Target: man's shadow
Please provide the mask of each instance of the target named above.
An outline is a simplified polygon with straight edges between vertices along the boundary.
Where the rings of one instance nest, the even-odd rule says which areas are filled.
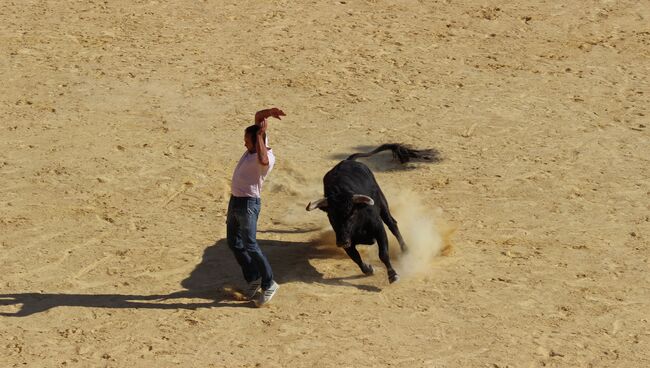
[[[243,276],[227,244],[226,239],[222,239],[205,248],[202,260],[194,269],[187,278],[181,281],[182,290],[168,294],[144,295],[114,294],[92,294],[30,293],[0,294],[0,316],[24,317],[58,307],[65,306],[103,308],[168,309],[189,309],[208,308],[228,306],[233,307],[254,307],[253,303],[243,300],[241,294],[234,285],[242,285]],[[345,281],[359,276],[326,279],[310,264],[309,259],[348,258],[341,252],[332,246],[322,246],[309,242],[296,242],[269,240],[257,240],[272,265],[275,277],[280,284],[290,282],[320,283],[331,285],[354,287],[367,291],[380,291],[378,287],[352,284]],[[2,311],[8,306],[21,306],[17,312],[10,313]]]

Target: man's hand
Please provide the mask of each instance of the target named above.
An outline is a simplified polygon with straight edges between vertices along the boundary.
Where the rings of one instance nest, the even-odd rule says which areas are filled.
[[[286,116],[286,114],[281,110],[277,108],[271,108],[269,112],[270,116],[275,118],[279,120],[281,120],[281,116]]]
[[[260,123],[270,117],[273,117],[277,119],[281,120],[281,116],[286,116],[286,115],[283,111],[279,109],[274,107],[275,108],[266,109],[258,111],[255,115],[255,123],[256,125],[260,125]]]

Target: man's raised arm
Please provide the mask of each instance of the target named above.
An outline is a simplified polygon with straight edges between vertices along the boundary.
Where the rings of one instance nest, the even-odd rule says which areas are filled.
[[[268,126],[267,118],[272,117],[280,120],[282,116],[286,116],[286,114],[281,110],[277,108],[271,108],[258,111],[255,115],[255,125],[259,126],[260,128],[257,133],[256,146],[256,150],[258,158],[259,163],[265,166],[269,165],[268,154],[268,150],[266,146],[266,130]]]
[[[268,150],[266,146],[265,138],[265,134],[268,124],[268,122],[264,119],[257,125],[261,128],[257,131],[256,144],[256,151],[258,160],[261,165],[268,166],[269,164],[268,154]]]

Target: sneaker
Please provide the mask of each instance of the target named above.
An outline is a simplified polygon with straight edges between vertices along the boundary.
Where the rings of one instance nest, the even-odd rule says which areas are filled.
[[[253,281],[249,283],[247,288],[245,292],[245,295],[248,300],[253,300],[253,299],[257,293],[261,288],[261,278],[258,279]]]
[[[257,302],[257,306],[260,307],[270,302],[273,297],[279,288],[279,285],[274,281],[273,280],[271,286],[267,289],[262,291],[262,292]]]

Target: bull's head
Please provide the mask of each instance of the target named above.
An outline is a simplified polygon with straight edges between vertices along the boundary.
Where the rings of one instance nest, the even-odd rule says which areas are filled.
[[[349,247],[351,244],[352,231],[355,223],[357,223],[358,211],[362,207],[374,205],[374,200],[368,196],[357,194],[350,195],[345,195],[326,197],[310,202],[307,206],[306,210],[311,211],[317,208],[326,212],[331,225],[335,232],[337,246],[345,248]]]

